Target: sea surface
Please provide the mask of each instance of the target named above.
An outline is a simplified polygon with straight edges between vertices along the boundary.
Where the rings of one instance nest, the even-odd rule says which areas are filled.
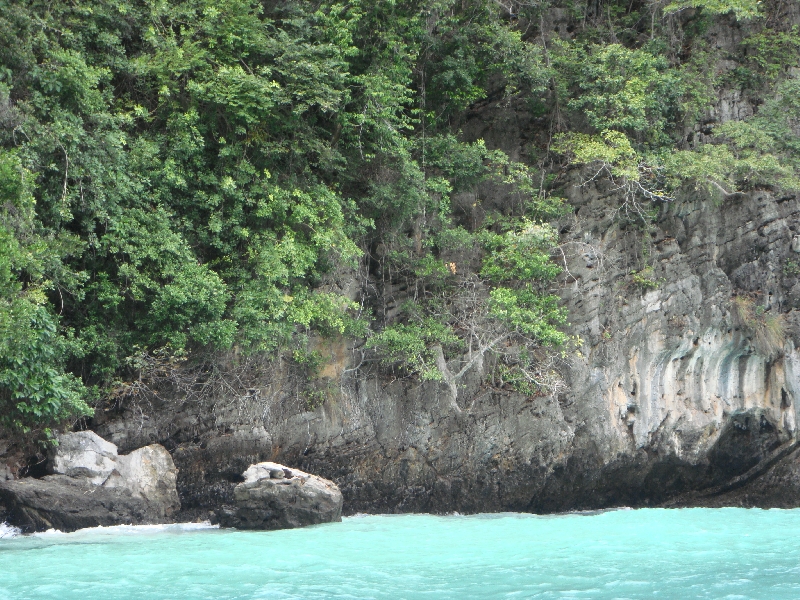
[[[0,527],[0,599],[104,600],[345,598],[430,599],[540,598],[545,599],[723,598],[800,599],[800,510],[727,509],[643,509],[540,516],[517,514],[461,516],[402,515],[349,517],[341,523],[273,532],[247,532],[219,529],[199,524],[96,528],[68,534],[53,532],[22,537]]]

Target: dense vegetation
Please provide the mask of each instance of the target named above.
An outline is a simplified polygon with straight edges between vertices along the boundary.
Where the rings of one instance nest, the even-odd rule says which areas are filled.
[[[653,207],[693,188],[716,198],[755,186],[800,188],[800,80],[791,76],[800,48],[800,35],[770,18],[771,4],[745,0],[636,1],[352,0],[345,4],[306,1],[190,0],[169,3],[144,0],[0,1],[0,419],[7,428],[46,428],[91,411],[89,406],[135,367],[142,354],[177,357],[232,348],[310,361],[309,335],[342,335],[365,340],[364,351],[387,367],[450,385],[456,409],[456,380],[474,364],[492,356],[492,378],[530,394],[551,382],[542,348],[570,344],[562,327],[568,316],[548,288],[560,270],[550,255],[559,238],[552,224],[566,211],[559,195],[563,166],[585,164],[589,175],[614,181],[628,218],[647,220]],[[466,114],[493,102],[519,105],[539,117],[540,128],[522,164],[460,132]],[[756,115],[686,139],[721,87],[758,95],[774,88]],[[747,32],[736,56],[724,56],[704,42],[704,32],[721,20],[738,21]],[[504,206],[479,206],[487,188],[509,197]],[[555,32],[546,27],[556,6],[570,25]],[[338,283],[349,278],[364,284],[355,302]],[[447,358],[461,357],[462,370],[451,373]],[[736,68],[718,68],[719,59],[735,60]],[[396,307],[392,290],[404,290]]]

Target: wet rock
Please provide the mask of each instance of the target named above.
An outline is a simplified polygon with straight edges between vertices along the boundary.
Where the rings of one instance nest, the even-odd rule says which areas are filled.
[[[323,523],[341,521],[342,495],[338,487],[329,480],[275,463],[265,462],[251,465],[243,475],[244,481],[234,488],[235,506],[222,507],[216,513],[216,518],[222,526],[243,529],[259,529],[268,530],[294,528]]]
[[[126,455],[119,456],[115,445],[104,440],[92,432],[80,432],[59,435],[59,444],[53,450],[49,459],[48,469],[52,474],[39,479],[29,478],[13,481],[0,482],[0,519],[20,528],[24,532],[42,531],[52,528],[67,532],[87,527],[127,524],[148,524],[170,522],[181,507],[176,488],[177,471],[169,454],[161,445],[152,445],[138,449]]]

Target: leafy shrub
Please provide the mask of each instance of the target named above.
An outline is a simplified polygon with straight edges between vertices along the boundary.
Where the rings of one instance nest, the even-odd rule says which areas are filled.
[[[759,9],[761,4],[761,0],[676,0],[667,5],[663,11],[668,14],[678,12],[690,8],[701,8],[705,11],[711,14],[720,14],[733,13],[737,19],[751,19],[757,17],[762,16]]]
[[[549,281],[560,272],[560,268],[551,261],[549,253],[557,238],[555,230],[549,225],[538,224],[523,219],[519,229],[513,229],[501,234],[488,233],[483,236],[484,245],[489,252],[484,261],[480,274],[491,281],[499,283],[513,281]]]
[[[399,364],[404,369],[419,376],[423,380],[442,381],[442,374],[436,365],[436,354],[433,347],[459,347],[461,341],[447,325],[429,318],[419,323],[399,324],[390,325],[381,332],[370,338],[367,343],[368,347],[378,350],[384,363],[388,365]]]
[[[621,131],[654,148],[670,141],[667,130],[677,119],[678,104],[683,88],[683,82],[679,72],[671,68],[666,59],[645,49],[632,50],[618,44],[580,46],[561,43],[555,62],[556,80],[559,84],[559,91],[569,109],[584,115],[589,126],[596,132],[611,130]]]
[[[18,299],[12,302],[0,301],[0,425],[25,432],[43,427],[47,433],[50,427],[61,425],[65,420],[92,413],[84,399],[86,391],[80,380],[73,375],[63,371],[65,345],[57,333],[57,323],[44,306],[38,305],[26,299]]]
[[[31,192],[31,173],[24,168],[17,153],[0,151],[0,270],[0,425],[25,432],[35,429],[48,429],[69,419],[87,414],[91,411],[85,402],[86,390],[80,380],[64,370],[66,360],[74,351],[70,339],[58,331],[58,320],[48,307],[47,293],[55,289],[67,295],[82,279],[81,274],[70,272],[61,265],[59,259],[80,247],[71,236],[41,236],[37,228],[34,199]]]
[[[731,121],[715,129],[718,142],[704,144],[694,151],[677,151],[666,157],[665,166],[675,187],[686,181],[693,181],[695,186],[718,198],[759,186],[772,186],[791,191],[800,190],[800,136],[797,132],[796,124],[800,118],[800,79],[790,79],[778,85],[775,96],[767,100],[756,115],[744,121]]]
[[[557,327],[566,323],[567,314],[565,308],[560,306],[560,298],[552,295],[541,295],[527,287],[522,289],[496,288],[490,292],[490,314],[507,325],[511,329],[518,332],[544,346],[558,346],[564,344],[569,337]]]
[[[632,281],[643,290],[657,289],[666,280],[662,279],[657,279],[654,275],[654,271],[652,266],[648,266],[639,271],[631,271],[631,277]]]
[[[785,276],[791,276],[800,275],[800,264],[798,261],[791,259],[786,259],[782,271]]]

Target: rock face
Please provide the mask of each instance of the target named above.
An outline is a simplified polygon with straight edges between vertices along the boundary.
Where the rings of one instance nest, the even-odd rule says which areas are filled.
[[[234,503],[234,489],[247,465],[267,460],[292,464],[337,482],[345,499],[345,512],[467,512],[510,510],[545,512],[609,507],[659,505],[693,491],[710,491],[751,471],[756,463],[790,447],[797,435],[797,404],[800,392],[800,275],[784,266],[798,260],[791,243],[800,232],[800,199],[760,192],[728,198],[721,207],[697,196],[662,205],[653,229],[646,234],[613,217],[615,197],[601,185],[580,187],[579,172],[565,189],[576,214],[561,227],[567,267],[560,292],[570,310],[571,333],[583,340],[581,354],[562,366],[568,388],[551,396],[525,397],[507,390],[484,387],[478,368],[464,376],[458,391],[459,414],[451,407],[446,386],[370,375],[359,379],[344,370],[358,363],[345,343],[321,347],[333,394],[328,401],[312,410],[289,384],[290,374],[273,364],[261,365],[234,394],[187,403],[182,396],[155,398],[144,425],[125,412],[97,422],[98,431],[125,449],[157,441],[169,446],[180,470],[178,489],[185,507],[199,512]],[[800,475],[793,475],[787,455],[766,472],[723,494],[728,504],[800,506]],[[736,314],[735,298],[745,297],[784,323],[781,347],[766,348]],[[646,244],[656,286],[645,290],[631,278],[631,271],[643,269],[642,245]],[[697,494],[696,504],[714,504],[717,499]]]
[[[269,530],[293,528],[316,524],[341,521],[343,499],[339,488],[329,480],[272,462],[262,462],[249,467],[243,475],[244,481],[234,488],[235,507],[222,507],[216,513],[220,525],[234,528]]]
[[[99,432],[125,449],[158,441],[169,446],[180,469],[178,488],[185,508],[198,511],[233,503],[240,473],[251,463],[267,460],[286,462],[335,480],[343,492],[346,512],[549,511],[666,504],[800,506],[800,450],[797,446],[800,388],[800,196],[759,189],[726,197],[721,204],[688,189],[675,201],[645,206],[659,213],[645,228],[614,186],[575,170],[563,174],[561,191],[573,211],[558,224],[561,252],[555,258],[564,269],[558,292],[570,310],[571,333],[582,341],[581,353],[560,365],[567,387],[555,394],[530,397],[488,386],[478,365],[459,382],[456,401],[462,412],[454,411],[445,385],[358,371],[359,349],[341,340],[319,344],[326,401],[310,407],[294,377],[280,361],[231,369],[226,385],[202,385],[204,390],[219,389],[188,401],[185,389],[163,390],[148,403],[101,415],[94,421]],[[487,101],[458,124],[467,140],[484,139],[488,147],[504,149],[512,159],[527,161],[526,148],[545,146],[549,132],[521,100]],[[453,200],[454,214],[479,216],[480,207],[505,208],[510,202],[502,190],[486,188]],[[719,90],[719,101],[706,120],[716,124],[752,115],[755,108],[733,90]],[[406,291],[373,277],[361,282],[346,273],[337,274],[340,290],[354,297],[383,286],[396,307],[409,299]],[[717,48],[734,51],[747,31],[721,19],[707,33]],[[738,312],[748,301],[761,317],[744,320]],[[765,344],[766,316],[781,334]],[[800,25],[798,3],[791,4],[787,25]],[[549,30],[564,25],[556,12],[545,16]],[[700,140],[704,124],[685,138]]]
[[[89,431],[59,435],[59,446],[54,448],[48,462],[48,469],[52,474],[39,479],[30,478],[0,482],[0,504],[3,508],[3,519],[26,532],[54,529],[69,531],[87,527],[126,524],[145,524],[170,522],[181,508],[176,488],[176,470],[170,455],[161,445],[151,445],[121,456],[117,455],[117,447]]]

